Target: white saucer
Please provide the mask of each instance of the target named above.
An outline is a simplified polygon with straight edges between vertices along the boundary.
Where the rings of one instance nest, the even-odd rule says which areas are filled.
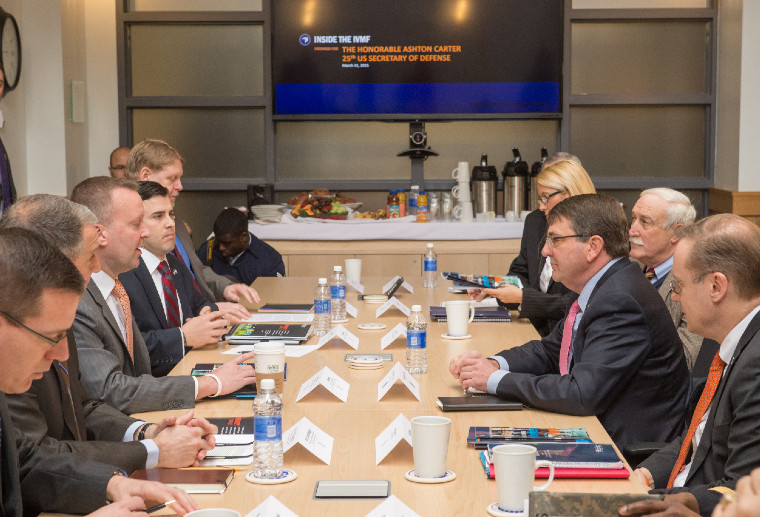
[[[349,360],[350,363],[363,364],[383,364],[383,358],[379,356],[375,355],[362,355],[360,356],[356,356]]]
[[[349,363],[349,368],[357,370],[375,370],[384,368],[382,363],[377,365],[357,365]]]
[[[297,474],[295,471],[288,469],[283,469],[283,473],[277,478],[271,479],[256,478],[253,471],[246,473],[245,479],[249,482],[256,484],[268,485],[277,484],[281,484],[291,482],[297,478]]]
[[[385,295],[373,295],[369,294],[371,295],[364,295],[363,300],[366,303],[375,304],[379,304],[384,303],[388,301],[388,297]]]
[[[508,511],[500,509],[497,502],[490,504],[487,508],[487,513],[495,517],[524,517],[525,513],[524,511]]]
[[[410,481],[418,483],[429,484],[433,484],[444,483],[452,481],[456,479],[456,475],[452,470],[447,470],[443,476],[435,478],[424,478],[417,476],[417,475],[414,469],[405,472],[405,478]]]
[[[384,323],[361,323],[357,325],[357,327],[362,330],[380,330],[385,328],[388,326]]]
[[[472,337],[471,334],[467,334],[462,336],[452,336],[447,333],[443,333],[441,336],[443,339],[458,340],[470,339]]]
[[[331,320],[332,323],[339,323],[337,324],[349,322],[349,320],[347,317],[346,319],[336,320]]]

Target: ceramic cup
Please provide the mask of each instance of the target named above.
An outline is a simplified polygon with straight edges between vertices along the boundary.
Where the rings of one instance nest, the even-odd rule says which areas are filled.
[[[505,221],[508,222],[514,222],[518,221],[516,212],[511,210],[506,212],[505,217]]]
[[[261,380],[267,378],[275,379],[275,391],[281,395],[283,392],[283,387],[285,367],[285,345],[280,343],[266,342],[254,343],[255,360],[256,382],[257,392],[260,391]]]
[[[453,210],[454,217],[460,221],[468,223],[473,222],[473,209],[472,202],[460,202]]]
[[[454,198],[461,202],[471,201],[470,185],[468,181],[460,181],[453,187],[451,192]]]
[[[453,300],[445,302],[446,313],[448,328],[448,334],[451,336],[464,336],[468,334],[468,325],[474,320],[475,309],[468,300]]]
[[[411,418],[414,466],[416,475],[423,478],[440,478],[446,473],[446,461],[451,424],[451,419],[439,416],[419,416]]]
[[[499,509],[510,512],[522,512],[526,507],[526,503],[530,491],[543,491],[550,485],[554,478],[554,466],[547,460],[536,461],[537,451],[533,446],[521,444],[505,444],[493,448],[492,459],[494,465],[498,496]],[[551,470],[548,479],[542,486],[535,486],[535,470],[539,467],[547,467]]]
[[[345,259],[344,262],[345,267],[346,281],[351,280],[355,282],[360,283],[361,277],[362,259]]]
[[[468,162],[458,162],[457,168],[452,171],[452,177],[460,181],[469,181],[470,177],[469,172],[469,166]]]

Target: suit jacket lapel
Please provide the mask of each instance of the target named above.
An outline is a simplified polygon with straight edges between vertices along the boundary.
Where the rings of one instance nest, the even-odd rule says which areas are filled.
[[[92,297],[94,301],[100,308],[103,316],[110,326],[112,330],[122,344],[125,360],[131,360],[126,343],[122,334],[122,332],[111,310],[94,281],[91,280],[87,286],[87,290]]]
[[[138,279],[141,283],[153,310],[161,323],[163,329],[169,329],[165,311],[160,299],[160,295],[156,291],[156,287],[152,277],[148,270],[142,258],[140,258],[138,267],[134,271]]]
[[[174,282],[184,318],[189,318],[194,316],[193,307],[191,306],[191,302],[193,293],[186,293],[184,280],[185,276],[180,270],[182,268],[188,269],[180,260],[169,253],[167,256],[167,261],[170,267],[171,272],[174,278]]]
[[[725,387],[729,381],[735,364],[740,355],[755,335],[760,329],[760,314],[758,314],[752,320],[742,336],[736,348],[730,361],[725,367],[722,377],[711,402],[707,421],[700,442],[710,443],[715,416],[716,409],[721,403],[721,399],[725,390]],[[710,447],[698,447],[694,456],[687,481],[692,477],[707,457],[707,453]]]

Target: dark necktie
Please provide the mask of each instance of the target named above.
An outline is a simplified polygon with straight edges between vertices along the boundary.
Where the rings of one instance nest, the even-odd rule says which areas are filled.
[[[165,261],[161,261],[158,266],[158,270],[161,275],[166,311],[167,324],[169,328],[181,328],[178,296],[172,275],[169,269],[168,265]]]
[[[77,441],[83,441],[79,423],[77,416],[77,412],[75,408],[71,391],[70,377],[69,376],[68,371],[65,365],[58,360],[57,364],[63,374],[64,379],[69,403],[72,413],[76,429]]]
[[[2,211],[4,211],[12,204],[10,184],[10,177],[8,169],[8,161],[6,151],[1,139],[0,140],[0,184],[2,187]]]
[[[653,267],[649,267],[644,271],[645,278],[651,282],[653,278],[657,277],[656,276],[655,271]]]

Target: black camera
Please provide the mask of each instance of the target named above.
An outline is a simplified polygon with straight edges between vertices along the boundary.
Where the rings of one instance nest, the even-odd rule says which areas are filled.
[[[425,130],[425,126],[423,122],[411,122],[410,125],[410,149],[423,149],[426,147],[427,139],[427,135]]]

